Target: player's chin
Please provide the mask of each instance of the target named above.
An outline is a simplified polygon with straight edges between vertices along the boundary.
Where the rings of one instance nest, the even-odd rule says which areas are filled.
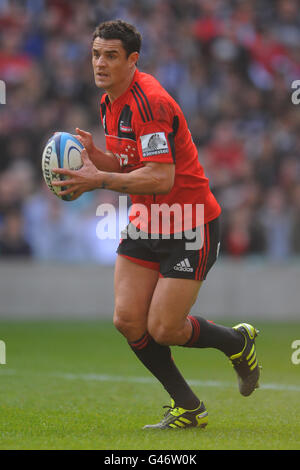
[[[95,83],[97,87],[104,88],[106,88],[110,86],[111,82],[112,81],[108,78],[110,77],[103,76],[99,77],[101,76],[96,75],[95,79]]]

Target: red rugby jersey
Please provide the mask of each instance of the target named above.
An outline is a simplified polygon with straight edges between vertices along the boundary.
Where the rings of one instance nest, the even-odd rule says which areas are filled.
[[[101,101],[101,117],[105,133],[107,150],[113,152],[120,162],[123,172],[131,172],[149,162],[175,163],[175,179],[173,187],[168,194],[150,195],[130,195],[132,202],[130,221],[143,231],[150,233],[178,232],[188,230],[214,219],[221,213],[221,209],[209,187],[209,182],[198,159],[198,153],[193,141],[184,116],[179,106],[154,77],[136,70],[131,84],[127,90],[111,104],[107,94],[103,95]],[[201,205],[204,205],[204,222],[201,218]]]

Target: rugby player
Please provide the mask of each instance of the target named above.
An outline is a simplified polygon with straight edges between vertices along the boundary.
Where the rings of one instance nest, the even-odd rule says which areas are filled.
[[[74,200],[87,191],[104,188],[130,195],[133,203],[128,227],[124,232],[119,245],[115,269],[115,300],[114,325],[126,338],[132,350],[148,370],[158,379],[170,396],[171,404],[159,423],[144,428],[170,428],[205,427],[208,419],[205,405],[186,382],[172,359],[170,346],[175,345],[190,348],[215,348],[223,352],[231,362],[237,374],[240,392],[244,396],[250,395],[258,385],[259,373],[255,344],[256,330],[252,325],[241,323],[231,328],[216,324],[202,317],[189,314],[202,284],[217,257],[219,245],[219,219],[221,208],[209,188],[209,182],[199,161],[197,151],[180,107],[153,76],[141,72],[137,67],[141,45],[141,35],[133,26],[120,20],[101,23],[95,30],[92,43],[92,62],[96,86],[105,90],[100,106],[100,113],[106,139],[106,151],[97,148],[90,133],[77,128],[77,136],[85,148],[82,152],[83,166],[79,171],[56,169],[56,173],[68,178],[60,195],[72,194]],[[165,215],[160,213],[153,224],[152,208],[163,207],[180,209],[167,212],[169,218],[166,230]],[[187,243],[192,233],[201,235],[201,243],[192,247]],[[202,223],[196,216],[201,207],[205,207]],[[186,207],[190,209],[186,218],[182,216]]]

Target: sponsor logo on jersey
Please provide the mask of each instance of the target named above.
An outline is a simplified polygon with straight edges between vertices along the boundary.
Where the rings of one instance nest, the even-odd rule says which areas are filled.
[[[142,154],[144,158],[151,156],[169,153],[169,149],[167,139],[164,132],[156,132],[158,133],[149,134],[141,136]]]

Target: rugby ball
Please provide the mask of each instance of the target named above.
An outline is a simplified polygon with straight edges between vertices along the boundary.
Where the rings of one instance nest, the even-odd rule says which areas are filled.
[[[59,175],[52,172],[52,168],[61,168],[73,170],[79,170],[82,166],[81,152],[84,148],[78,139],[69,133],[63,132],[57,132],[50,138],[45,146],[42,157],[42,170],[44,179],[48,187],[55,195],[61,199],[68,201],[72,198],[72,194],[64,196],[59,196],[58,193],[67,187],[61,186],[53,186],[51,182],[66,179],[64,175]]]

